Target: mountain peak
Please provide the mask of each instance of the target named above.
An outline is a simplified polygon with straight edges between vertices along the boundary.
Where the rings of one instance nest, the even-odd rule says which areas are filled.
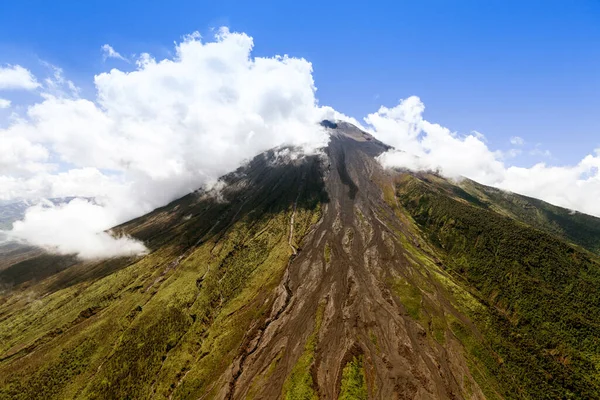
[[[380,142],[376,139],[370,134],[360,129],[354,125],[348,122],[344,121],[338,121],[334,122],[327,120],[323,120],[320,125],[328,129],[331,135],[335,135],[348,137],[353,139],[357,141],[375,141],[383,146],[387,149],[392,148]]]

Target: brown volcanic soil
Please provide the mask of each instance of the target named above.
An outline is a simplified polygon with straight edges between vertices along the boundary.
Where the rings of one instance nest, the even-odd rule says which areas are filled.
[[[268,318],[256,323],[248,333],[239,356],[220,379],[219,399],[244,399],[251,391],[254,398],[273,399],[281,397],[284,384],[304,351],[306,342],[315,329],[319,306],[324,310],[322,323],[318,332],[314,360],[311,370],[313,386],[321,399],[335,399],[339,395],[343,368],[354,355],[363,355],[369,398],[384,399],[436,399],[485,398],[469,372],[460,342],[447,330],[442,331],[442,343],[433,339],[431,327],[422,322],[449,316],[472,328],[470,321],[453,307],[439,282],[411,256],[402,242],[400,231],[413,240],[422,258],[436,259],[419,245],[406,219],[384,200],[383,188],[392,184],[393,176],[383,170],[374,158],[388,147],[352,126],[342,123],[329,128],[332,138],[327,150],[325,185],[330,200],[324,206],[322,219],[306,237],[292,260],[275,294],[276,298]],[[420,317],[412,316],[391,289],[399,278],[420,290]]]

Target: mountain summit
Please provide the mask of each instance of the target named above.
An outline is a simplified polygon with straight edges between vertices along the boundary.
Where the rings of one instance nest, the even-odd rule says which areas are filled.
[[[0,399],[96,398],[103,399],[512,399],[600,398],[600,220],[466,180],[453,182],[431,172],[384,170],[375,158],[390,148],[348,122],[322,122],[332,138],[321,155],[298,155],[294,148],[271,149],[223,178],[215,190],[196,192],[114,229],[143,241],[151,252],[146,256],[82,262],[71,256],[57,256],[33,250],[0,261]]]

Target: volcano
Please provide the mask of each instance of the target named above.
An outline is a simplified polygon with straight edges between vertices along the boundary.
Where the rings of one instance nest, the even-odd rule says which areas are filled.
[[[434,172],[383,169],[376,157],[391,148],[347,122],[323,121],[331,140],[321,154],[303,155],[291,147],[269,150],[222,178],[217,190],[199,190],[113,230],[142,240],[151,251],[145,256],[89,261],[32,250],[0,261],[0,399],[90,398],[95,399],[512,399],[600,398],[600,219],[466,180],[451,181]]]

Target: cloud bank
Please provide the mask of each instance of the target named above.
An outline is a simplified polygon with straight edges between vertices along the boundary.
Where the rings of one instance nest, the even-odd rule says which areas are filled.
[[[600,148],[586,156],[577,165],[565,166],[550,166],[545,163],[539,163],[530,168],[524,168],[506,165],[505,160],[514,155],[514,149],[506,153],[490,150],[481,134],[460,135],[442,126],[429,122],[423,118],[424,105],[418,97],[413,96],[399,102],[396,107],[390,108],[382,107],[376,112],[367,116],[365,121],[375,137],[397,148],[380,155],[379,160],[384,166],[405,168],[411,170],[435,170],[448,177],[455,178],[466,177],[482,183],[544,200],[550,203],[600,217],[600,173]],[[513,137],[510,141],[519,146],[525,143],[523,139]]]
[[[52,80],[53,91],[45,84],[41,102],[30,106],[25,115],[13,120],[9,127],[0,131],[0,152],[9,156],[0,158],[0,199],[76,196],[94,197],[95,203],[79,200],[55,207],[36,207],[29,209],[23,221],[15,224],[9,236],[62,253],[75,253],[84,258],[125,255],[143,251],[143,245],[128,238],[114,238],[102,232],[112,226],[148,212],[217,179],[260,152],[284,144],[296,145],[311,150],[325,145],[329,137],[318,125],[319,120],[331,115],[333,110],[317,106],[311,65],[307,60],[282,56],[264,58],[251,56],[253,41],[248,35],[221,29],[212,42],[205,42],[196,34],[187,36],[176,46],[173,58],[157,60],[148,54],[141,54],[133,71],[113,69],[95,76],[96,97],[91,100],[80,98],[59,70]]]

